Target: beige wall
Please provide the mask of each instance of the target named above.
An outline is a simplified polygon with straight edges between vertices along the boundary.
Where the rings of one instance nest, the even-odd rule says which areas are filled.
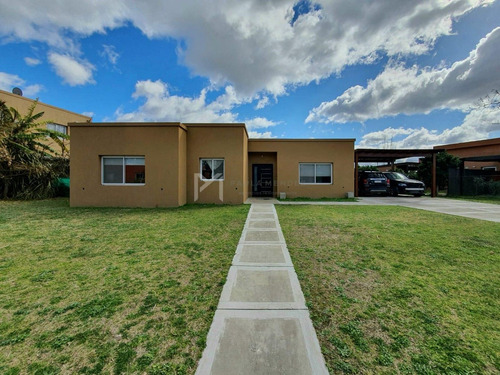
[[[187,147],[187,135],[186,128],[183,126],[183,130],[178,132],[178,177],[179,175],[178,184],[178,201],[179,205],[183,205],[187,203]]]
[[[188,130],[187,143],[187,203],[196,203],[241,204],[246,200],[247,188],[247,176],[245,164],[247,160],[247,154],[244,147],[246,132],[244,124],[185,124]],[[220,158],[225,160],[225,177],[223,182],[216,181],[209,183],[199,178],[201,158]]]
[[[285,192],[289,198],[302,197],[320,198],[325,197],[345,197],[346,193],[354,191],[354,139],[338,140],[263,140],[249,139],[249,153],[276,152],[277,158],[277,176],[277,193]],[[299,183],[299,164],[303,162],[324,162],[333,164],[333,183],[326,185],[307,185]]]
[[[70,199],[71,206],[117,206],[140,207],[168,207],[181,205],[185,203],[184,194],[181,190],[184,184],[184,176],[181,172],[182,166],[185,162],[182,157],[184,145],[178,144],[185,141],[185,129],[179,124],[172,123],[166,124],[145,123],[137,124],[130,123],[118,124],[72,124],[71,128],[73,137],[71,154]],[[101,156],[141,156],[145,155],[145,168],[146,182],[144,186],[117,186],[101,185]]]
[[[353,191],[354,179],[353,161],[354,157],[354,140],[249,140],[244,124],[191,124],[169,123],[72,123],[71,187],[70,202],[72,206],[172,207],[190,203],[242,204],[251,193],[252,164],[270,163],[274,165],[275,195],[284,192],[291,198],[300,196],[316,198],[325,197],[344,197],[347,192]],[[101,181],[101,156],[145,156],[146,182],[144,186],[117,186],[103,185]],[[299,183],[299,166],[300,162],[324,162],[333,164],[333,183],[325,185],[307,185]],[[199,177],[201,158],[219,158],[225,161],[225,181],[205,182]]]
[[[75,113],[59,108],[40,102],[38,102],[34,111],[34,114],[44,112],[44,114],[39,121],[41,122],[46,121],[66,126],[72,122],[91,122],[91,117],[90,117]],[[29,109],[34,102],[34,100],[7,92],[0,89],[0,100],[6,102],[7,106],[15,108],[22,116],[26,115]],[[52,140],[48,139],[46,143],[58,153],[61,152],[60,146],[56,144]],[[65,145],[69,150],[69,140],[64,140]],[[68,126],[68,135],[70,134],[70,130]]]

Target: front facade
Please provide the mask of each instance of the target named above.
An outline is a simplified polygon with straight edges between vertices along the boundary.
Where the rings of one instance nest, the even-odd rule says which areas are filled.
[[[67,123],[74,122],[90,122],[93,118],[76,113],[38,101],[35,108],[34,113],[35,114],[42,112],[44,113],[39,122],[47,122],[46,127],[51,130],[58,131],[69,136],[70,130]],[[0,90],[0,100],[5,102],[7,106],[15,108],[22,116],[26,115],[31,106],[34,104],[35,100],[19,95]],[[47,145],[57,152],[60,152],[59,147],[54,141],[49,138],[47,140]],[[69,140],[62,140],[68,150],[70,149]]]
[[[72,137],[70,206],[172,207],[193,203],[242,204],[251,196],[277,197],[284,194],[289,198],[300,197],[345,197],[346,193],[354,191],[354,174],[353,169],[354,139],[293,140],[249,139],[245,124],[125,123],[72,123],[71,127]]]

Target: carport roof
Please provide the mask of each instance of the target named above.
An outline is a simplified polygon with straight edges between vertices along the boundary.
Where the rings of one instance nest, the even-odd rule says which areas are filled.
[[[444,150],[426,149],[356,149],[355,152],[356,161],[361,162],[392,162],[398,159],[406,158],[411,157],[427,157],[437,153]]]

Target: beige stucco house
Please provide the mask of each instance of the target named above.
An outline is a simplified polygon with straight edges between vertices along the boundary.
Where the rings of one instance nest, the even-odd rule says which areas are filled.
[[[71,123],[71,187],[70,206],[176,207],[189,203],[211,203],[242,204],[250,196],[266,196],[275,197],[282,193],[289,197],[344,197],[346,193],[354,191],[354,139],[249,139],[245,125],[241,123],[222,124],[144,123]]]
[[[34,113],[35,114],[42,112],[45,114],[37,121],[43,122],[47,122],[44,126],[49,129],[57,131],[70,136],[70,130],[68,126],[68,122],[89,122],[93,119],[91,117],[76,113],[38,101],[35,108]],[[0,100],[5,102],[7,106],[15,108],[22,116],[26,115],[31,106],[34,104],[35,100],[19,95],[5,91],[0,90]],[[61,151],[59,146],[54,141],[48,138],[46,144],[57,152]],[[70,144],[69,140],[62,140],[68,150],[70,148]]]

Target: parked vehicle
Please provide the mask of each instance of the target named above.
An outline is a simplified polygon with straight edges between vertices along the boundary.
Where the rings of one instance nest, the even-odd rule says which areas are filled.
[[[359,195],[384,194],[384,195],[388,194],[389,190],[389,181],[387,177],[382,173],[378,171],[360,171],[358,179],[358,187]]]
[[[401,173],[397,172],[383,172],[384,175],[389,179],[390,183],[390,188],[389,193],[394,196],[398,196],[398,194],[408,194],[416,196],[423,196],[425,189],[425,184],[420,181],[412,179]]]

